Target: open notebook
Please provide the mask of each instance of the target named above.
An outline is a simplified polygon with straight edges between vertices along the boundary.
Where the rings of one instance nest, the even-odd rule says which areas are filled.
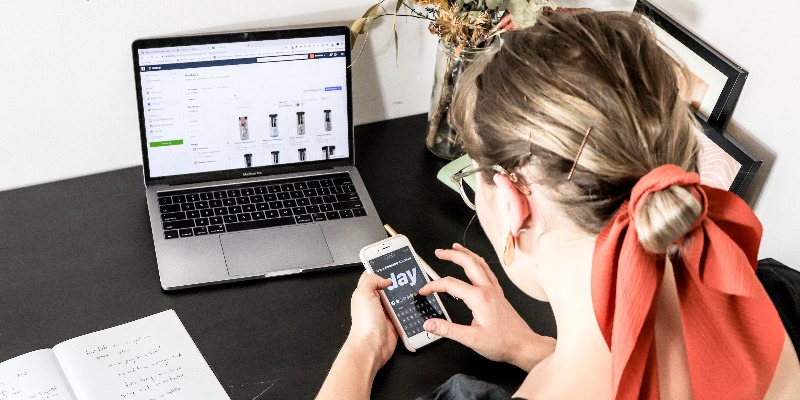
[[[10,400],[70,399],[77,400],[141,399],[187,400],[191,399],[230,400],[184,327],[172,309],[128,323],[67,340],[49,349],[37,350],[0,363],[0,400]]]

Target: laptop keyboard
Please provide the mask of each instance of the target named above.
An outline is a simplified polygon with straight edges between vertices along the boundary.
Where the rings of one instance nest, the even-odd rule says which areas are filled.
[[[192,189],[159,192],[157,195],[165,239],[171,239],[315,222],[366,216],[366,212],[348,173],[338,173],[300,178],[275,180]]]

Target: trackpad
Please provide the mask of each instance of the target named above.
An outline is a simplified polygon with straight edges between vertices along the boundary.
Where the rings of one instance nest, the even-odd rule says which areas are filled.
[[[315,266],[330,264],[333,260],[321,229],[318,224],[307,224],[293,226],[258,230],[220,235],[220,240],[228,270],[229,275],[234,276],[254,275],[258,274],[278,271],[302,269]]]

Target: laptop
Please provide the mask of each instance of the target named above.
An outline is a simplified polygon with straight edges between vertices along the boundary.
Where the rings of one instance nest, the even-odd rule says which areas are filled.
[[[166,290],[238,280],[284,275],[359,263],[358,252],[364,246],[387,237],[379,217],[354,164],[349,28],[345,27],[313,28],[138,39],[132,45],[146,195],[161,285]]]

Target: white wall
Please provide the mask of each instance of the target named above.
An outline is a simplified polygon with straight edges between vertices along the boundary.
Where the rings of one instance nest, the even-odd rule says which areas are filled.
[[[41,0],[7,1],[0,2],[0,191],[8,189],[141,164],[130,43],[139,37],[180,33],[261,28],[322,23],[348,24],[376,0],[304,0],[300,1],[238,0],[223,2],[211,0]],[[800,268],[800,253],[793,248],[800,237],[800,208],[794,204],[800,193],[795,175],[800,169],[800,133],[794,121],[797,103],[792,100],[800,88],[800,81],[790,69],[800,61],[800,47],[791,42],[800,31],[795,22],[800,3],[792,2],[758,5],[740,0],[653,0],[659,6],[751,73],[727,131],[766,161],[747,196],[765,226],[761,257],[773,257]],[[428,107],[436,40],[428,34],[423,20],[399,19],[400,55],[396,63],[387,19],[381,22],[382,28],[374,30],[365,52],[354,68],[355,123],[359,124],[424,112]],[[560,5],[593,7],[599,9],[631,9],[635,0],[560,0]]]

